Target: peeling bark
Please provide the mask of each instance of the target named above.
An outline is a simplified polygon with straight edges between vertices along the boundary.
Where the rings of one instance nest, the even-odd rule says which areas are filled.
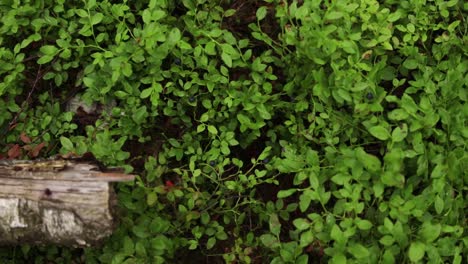
[[[112,181],[126,181],[133,180],[135,176],[119,173],[106,173],[98,171],[94,165],[86,163],[76,163],[67,161],[66,166],[58,166],[28,165],[24,162],[0,162],[0,245],[31,244],[43,245],[48,244],[57,244],[66,246],[83,247],[97,244],[113,232],[115,225],[114,208],[116,204],[116,199],[111,185]]]

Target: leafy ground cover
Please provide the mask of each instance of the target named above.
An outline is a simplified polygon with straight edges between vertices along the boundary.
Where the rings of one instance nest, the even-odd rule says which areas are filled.
[[[10,247],[0,249],[1,263],[364,263],[462,263],[468,256],[466,207],[468,172],[467,138],[468,92],[468,41],[467,4],[457,0],[375,1],[268,0],[96,1],[7,0],[0,3],[0,151],[3,158],[34,158],[70,153],[82,154],[90,152],[105,165],[123,167],[139,176],[135,183],[117,185],[121,223],[114,235],[99,248],[81,250],[55,247]],[[71,111],[66,105],[79,96],[86,104],[95,106],[93,111]]]

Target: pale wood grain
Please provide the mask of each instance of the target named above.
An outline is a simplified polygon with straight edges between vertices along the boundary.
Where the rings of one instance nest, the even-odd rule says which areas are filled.
[[[89,246],[98,243],[111,234],[115,226],[115,217],[113,213],[115,209],[116,199],[110,182],[119,181],[131,181],[136,176],[115,172],[100,172],[94,164],[86,163],[67,162],[64,166],[58,163],[48,168],[49,164],[39,164],[29,165],[28,161],[0,162],[0,244],[56,244],[79,247]]]

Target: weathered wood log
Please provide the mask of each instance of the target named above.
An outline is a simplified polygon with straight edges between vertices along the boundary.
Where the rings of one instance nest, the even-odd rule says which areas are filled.
[[[115,227],[115,214],[116,198],[110,182],[133,180],[135,176],[116,172],[101,172],[96,165],[89,163],[60,160],[50,160],[37,162],[25,161],[0,161],[0,245],[35,244],[41,245],[48,244],[57,244],[66,246],[81,247],[96,245],[111,234]]]

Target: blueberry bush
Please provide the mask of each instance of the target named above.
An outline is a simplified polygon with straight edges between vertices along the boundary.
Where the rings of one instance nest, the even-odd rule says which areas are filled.
[[[89,152],[106,166],[120,166],[139,176],[135,182],[117,185],[120,224],[115,233],[101,247],[82,249],[25,245],[0,249],[2,263],[401,263],[466,263],[468,256],[467,207],[468,157],[467,150],[468,128],[468,4],[457,0],[376,1],[270,0],[178,0],[95,1],[6,0],[0,2],[0,158],[44,158],[60,153],[82,155]],[[87,107],[68,107],[78,97]]]

